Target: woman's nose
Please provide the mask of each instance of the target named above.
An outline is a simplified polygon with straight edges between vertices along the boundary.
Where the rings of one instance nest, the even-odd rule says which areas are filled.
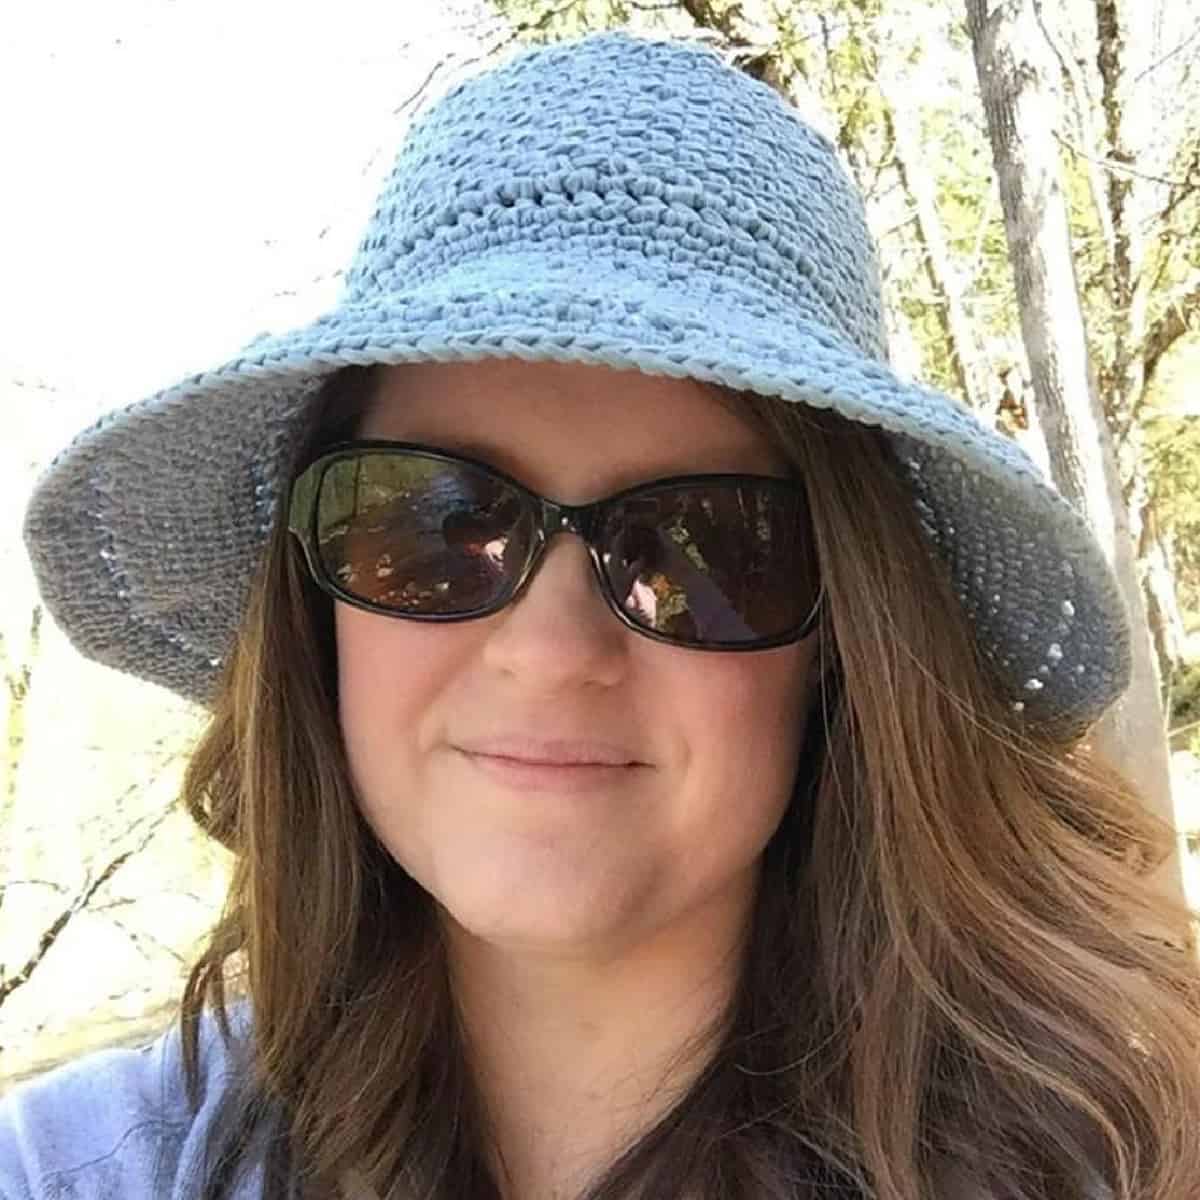
[[[564,533],[553,536],[519,596],[495,617],[484,650],[485,658],[493,668],[521,677],[532,686],[548,691],[585,683],[613,684],[622,677],[629,636],[635,636],[611,612],[594,571],[586,543],[576,534]]]

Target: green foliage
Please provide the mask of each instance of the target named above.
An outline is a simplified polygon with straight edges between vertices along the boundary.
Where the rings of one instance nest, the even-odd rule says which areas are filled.
[[[576,0],[572,3],[559,0],[553,4],[546,0],[491,0],[495,11],[521,29],[521,41],[533,44],[545,44],[574,37],[595,30],[636,25],[644,29],[650,29],[663,24],[662,15],[648,6],[640,6],[617,0]]]
[[[1153,410],[1148,419],[1142,420],[1145,434],[1144,460],[1158,520],[1174,534],[1175,574],[1179,602],[1184,611],[1200,626],[1200,415],[1174,417],[1168,413]]]
[[[978,336],[983,345],[1001,344],[1014,336],[1019,322],[1012,282],[1003,217],[996,194],[990,151],[980,146],[977,129],[964,118],[961,105],[944,101],[924,107],[921,113],[921,143],[938,149],[927,161],[936,176],[938,212],[956,269],[964,275],[965,297]],[[900,303],[923,349],[930,381],[948,391],[957,386],[940,320],[936,320],[928,300],[919,294]]]
[[[1173,729],[1183,729],[1189,726],[1197,726],[1190,740],[1194,741],[1200,738],[1200,662],[1190,662],[1179,669],[1172,680],[1171,697],[1171,707],[1169,727]]]
[[[876,66],[874,48],[856,36],[842,36],[831,40],[828,61],[828,77],[840,119],[840,142],[844,150],[864,153],[873,161],[877,161],[884,151],[883,132],[887,126],[887,112],[882,96],[874,81]]]

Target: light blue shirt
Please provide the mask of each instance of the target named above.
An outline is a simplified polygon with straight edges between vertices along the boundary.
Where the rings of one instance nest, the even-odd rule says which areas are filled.
[[[0,1101],[0,1199],[11,1200],[176,1200],[195,1196],[206,1133],[232,1065],[214,1018],[207,1012],[202,1019],[200,1040],[201,1106],[193,1116],[187,1102],[177,1023],[152,1043],[140,1049],[111,1049],[90,1053],[10,1089]],[[254,1169],[237,1192],[238,1199],[261,1196],[261,1171]],[[235,1035],[240,1027],[240,1014],[230,1009]]]
[[[187,1104],[177,1024],[146,1048],[97,1051],[13,1088],[0,1101],[0,1200],[194,1200],[207,1130],[233,1065],[213,1017],[207,1011],[202,1018],[200,1039],[201,1105],[194,1117]],[[934,1194],[940,1200],[990,1200],[955,1169],[939,1174]],[[256,1165],[241,1181],[234,1200],[261,1200],[262,1170]],[[1089,1200],[1112,1200],[1112,1193],[1092,1170],[1084,1168],[1083,1195]],[[247,1007],[229,1009],[235,1034],[245,1030]],[[349,1179],[354,1197],[371,1196],[370,1190]]]

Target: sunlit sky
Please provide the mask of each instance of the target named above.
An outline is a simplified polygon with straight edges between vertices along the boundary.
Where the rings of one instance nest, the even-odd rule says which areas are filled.
[[[0,105],[5,113],[3,219],[0,223],[0,374],[21,383],[21,405],[51,440],[102,410],[129,402],[214,363],[266,328],[283,328],[321,309],[337,292],[328,275],[348,258],[407,120],[394,112],[447,53],[467,58],[473,45],[450,4],[340,0],[336,6],[265,0],[39,0],[10,14],[0,52]],[[53,416],[45,410],[46,388],[53,388]]]
[[[495,17],[481,27],[476,0],[339,0],[338,5],[262,0],[36,0],[7,14],[0,59],[0,397],[7,410],[0,456],[0,627],[26,620],[35,592],[19,529],[36,470],[101,412],[126,405],[226,359],[257,334],[302,323],[333,303],[339,287],[332,274],[348,261],[413,110],[403,105],[427,80],[430,97],[441,93],[497,35]]]

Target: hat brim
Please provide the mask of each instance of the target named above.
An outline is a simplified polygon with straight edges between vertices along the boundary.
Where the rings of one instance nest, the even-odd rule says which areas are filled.
[[[1127,688],[1131,668],[1128,619],[1115,579],[1085,521],[1044,479],[1021,447],[946,394],[909,382],[781,303],[775,311],[749,306],[731,284],[720,307],[618,272],[589,278],[540,268],[534,279],[521,259],[487,258],[485,278],[463,269],[365,306],[345,304],[301,328],[258,340],[231,361],[105,417],[80,435],[54,460],[35,487],[25,517],[25,536],[37,581],[50,613],[82,654],[205,704],[240,623],[250,578],[290,481],[287,477],[312,399],[325,376],[347,365],[512,357],[579,362],[703,380],[829,410],[889,434],[932,547],[947,565],[997,677],[1032,718],[1091,723]]]

